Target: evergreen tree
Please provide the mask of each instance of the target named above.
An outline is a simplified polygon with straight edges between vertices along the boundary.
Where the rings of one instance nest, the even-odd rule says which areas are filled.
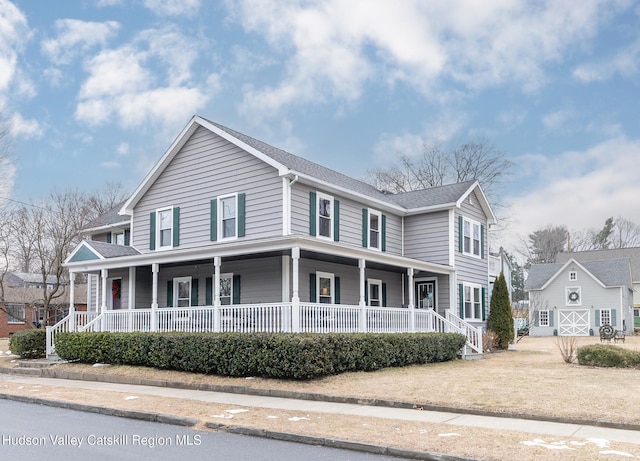
[[[498,348],[506,349],[509,343],[513,341],[514,337],[514,325],[508,290],[504,274],[501,272],[494,285],[490,302],[490,312],[488,320],[488,330],[497,334]]]

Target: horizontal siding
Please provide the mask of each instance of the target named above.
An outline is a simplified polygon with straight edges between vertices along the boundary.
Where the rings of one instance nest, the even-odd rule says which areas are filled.
[[[368,207],[352,199],[333,194],[328,194],[340,202],[339,220],[340,224],[340,243],[362,248],[362,209]],[[291,228],[294,235],[309,236],[309,195],[311,191],[324,193],[323,191],[296,182],[292,188],[292,223]],[[397,255],[401,254],[402,221],[400,216],[388,213],[383,213],[386,218],[386,253]]]
[[[464,200],[460,209],[455,214],[455,223],[454,227],[455,239],[455,265],[458,275],[458,281],[478,284],[487,287],[488,285],[488,249],[487,240],[488,234],[487,223],[487,219],[474,192],[472,192],[472,203],[470,204],[468,199]],[[464,255],[458,251],[458,242],[459,236],[458,219],[459,215],[478,222],[485,227],[485,240],[483,243],[485,249],[484,258]]]
[[[282,234],[282,183],[275,169],[220,137],[203,128],[199,127],[135,207],[133,221],[133,244],[139,251],[149,252],[149,213],[159,208],[173,206],[180,207],[180,248],[196,247],[210,245],[210,199],[223,195],[242,192],[246,194],[246,238],[261,238]]]
[[[441,264],[449,265],[449,249],[450,245],[449,234],[449,211],[441,211],[432,213],[405,217],[405,256],[416,259]]]

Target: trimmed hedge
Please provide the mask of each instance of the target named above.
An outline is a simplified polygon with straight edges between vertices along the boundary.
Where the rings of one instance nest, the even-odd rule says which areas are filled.
[[[42,329],[32,329],[30,330],[22,330],[11,335],[9,341],[9,348],[12,354],[17,355],[25,359],[32,359],[45,357],[46,353],[46,330]]]
[[[618,346],[608,345],[596,344],[579,347],[577,355],[579,365],[605,367],[632,368],[640,367],[640,352],[627,349]]]
[[[446,333],[377,334],[366,333],[346,334],[247,333],[157,333],[141,332],[129,333],[87,332],[79,333],[59,333],[55,340],[56,354],[66,360],[87,363],[105,363],[143,366],[199,373],[233,376],[259,376],[284,379],[306,379],[351,371],[369,371],[385,368],[452,360],[457,357],[466,340],[462,334]]]

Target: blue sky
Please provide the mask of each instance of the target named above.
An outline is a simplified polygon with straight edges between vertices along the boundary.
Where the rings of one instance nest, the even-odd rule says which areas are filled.
[[[246,0],[212,2],[203,0],[12,0],[0,0],[0,111],[8,123],[15,167],[2,166],[0,187],[15,200],[37,200],[55,189],[95,190],[107,182],[119,182],[132,191],[195,113],[360,179],[368,169],[392,165],[400,154],[419,155],[423,142],[447,142],[486,138],[514,162],[513,174],[501,190],[501,200],[511,206],[498,213],[509,216],[507,232],[500,237],[507,247],[529,232],[550,225],[565,225],[572,231],[601,226],[608,216],[622,216],[640,224],[640,116],[640,3],[631,1],[584,0],[580,2],[501,0],[430,1],[342,0],[310,1]]]

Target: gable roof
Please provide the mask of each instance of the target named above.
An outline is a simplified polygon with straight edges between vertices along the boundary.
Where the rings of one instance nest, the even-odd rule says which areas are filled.
[[[79,244],[69,256],[65,262],[65,264],[69,262],[75,262],[114,258],[124,256],[140,255],[139,251],[132,247],[101,242],[85,240]]]
[[[525,283],[525,290],[542,290],[547,286],[556,278],[568,267],[573,264],[581,268],[602,286],[607,287],[632,286],[630,264],[630,260],[627,258],[598,261],[587,261],[582,263],[572,258],[563,264],[559,263],[547,264],[533,264],[529,270],[529,274]]]
[[[601,250],[582,251],[576,252],[560,252],[556,257],[556,263],[563,263],[572,258],[578,261],[582,262],[600,260],[600,261],[625,258],[630,259],[631,269],[631,277],[634,282],[640,282],[640,247],[634,247],[632,248],[609,249]]]
[[[459,206],[464,199],[474,191],[478,192],[478,199],[490,223],[496,222],[495,216],[477,180],[401,194],[387,194],[366,183],[275,147],[249,136],[198,116],[194,116],[129,199],[124,203],[119,212],[121,214],[132,214],[134,207],[194,132],[201,126],[220,136],[277,169],[280,175],[295,178],[301,181],[320,185],[376,203],[401,213],[446,209]]]

